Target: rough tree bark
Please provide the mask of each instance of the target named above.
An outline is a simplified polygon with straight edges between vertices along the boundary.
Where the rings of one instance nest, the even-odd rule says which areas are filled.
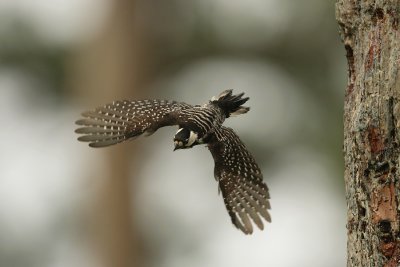
[[[400,146],[400,35],[399,30],[400,0],[338,0],[336,4],[336,17],[339,23],[341,36],[345,47],[348,64],[348,83],[345,93],[344,116],[344,149],[346,194],[348,209],[348,219],[347,223],[348,235],[347,249],[348,253],[347,266],[400,266],[400,214],[399,210],[400,196]]]

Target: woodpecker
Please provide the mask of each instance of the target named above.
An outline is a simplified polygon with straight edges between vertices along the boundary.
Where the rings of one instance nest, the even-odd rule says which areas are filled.
[[[76,124],[82,126],[74,131],[82,135],[78,137],[78,141],[89,142],[89,147],[104,147],[116,144],[143,135],[147,136],[152,134],[160,127],[177,125],[178,129],[173,139],[174,143],[174,151],[180,149],[188,149],[204,143],[210,151],[215,162],[214,173],[227,210],[233,224],[245,234],[251,234],[253,230],[253,223],[263,230],[264,226],[261,218],[271,223],[271,217],[268,211],[271,207],[269,201],[270,197],[268,187],[263,181],[263,176],[260,169],[255,160],[238,136],[232,129],[222,125],[225,119],[234,116],[249,112],[249,107],[241,106],[250,99],[243,94],[233,95],[231,90],[225,90],[217,96],[212,97],[208,102],[202,105],[192,105],[182,102],[163,100],[151,100],[115,101],[110,104],[82,113],[83,119],[77,120]]]

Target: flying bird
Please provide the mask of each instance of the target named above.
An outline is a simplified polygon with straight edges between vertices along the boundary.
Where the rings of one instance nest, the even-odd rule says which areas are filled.
[[[191,148],[197,145],[205,144],[211,152],[215,163],[214,174],[219,186],[219,190],[222,194],[225,205],[233,224],[245,234],[251,234],[253,230],[253,222],[262,231],[264,227],[262,219],[271,222],[269,211],[270,207],[268,186],[263,182],[263,176],[260,169],[255,160],[238,136],[231,128],[222,126],[224,119],[249,112],[249,107],[242,106],[249,98],[243,97],[244,93],[233,95],[231,90],[225,90],[217,96],[212,97],[208,102],[202,105],[192,105],[182,102],[163,100],[129,100],[115,101],[110,104],[82,113],[83,119],[77,120],[76,124],[82,126],[74,131],[82,135],[78,137],[78,141],[89,142],[89,147],[104,147],[112,145],[144,135],[151,135],[160,127],[177,125],[178,129],[173,139],[174,143],[174,150]]]

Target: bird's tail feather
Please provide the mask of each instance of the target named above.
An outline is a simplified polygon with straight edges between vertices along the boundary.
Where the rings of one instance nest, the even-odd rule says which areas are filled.
[[[248,112],[250,108],[242,106],[243,104],[249,100],[249,97],[242,98],[243,94],[245,93],[241,93],[237,95],[233,95],[232,93],[232,89],[229,89],[224,91],[217,96],[213,97],[210,102],[215,104],[219,106],[224,111],[227,118],[231,116],[234,116],[246,113]]]

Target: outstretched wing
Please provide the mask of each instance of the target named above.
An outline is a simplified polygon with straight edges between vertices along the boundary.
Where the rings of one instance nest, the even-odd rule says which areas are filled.
[[[192,107],[191,105],[181,102],[162,100],[142,100],[130,101],[125,100],[121,101],[114,101],[113,103],[82,113],[83,119],[77,120],[75,124],[83,126],[75,131],[77,134],[84,134],[78,138],[79,141],[90,142],[88,146],[95,147],[102,147],[111,145],[145,134],[149,135],[155,132],[160,127],[179,124],[180,120],[184,120],[181,111]]]
[[[213,137],[208,145],[215,162],[214,175],[218,182],[224,201],[226,207],[234,225],[246,234],[251,234],[253,231],[251,220],[262,230],[264,226],[260,216],[264,218],[266,221],[271,222],[271,218],[268,209],[270,209],[268,186],[263,182],[263,176],[256,162],[239,138],[231,128],[222,127]]]

